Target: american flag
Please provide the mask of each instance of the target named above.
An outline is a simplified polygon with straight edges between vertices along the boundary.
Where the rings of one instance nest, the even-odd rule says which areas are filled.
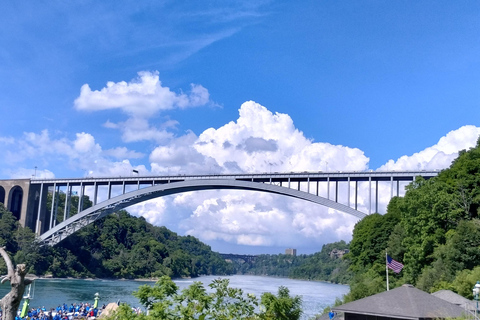
[[[392,269],[395,273],[399,273],[401,271],[404,266],[403,264],[393,259],[389,256],[387,254],[387,264],[388,268]]]

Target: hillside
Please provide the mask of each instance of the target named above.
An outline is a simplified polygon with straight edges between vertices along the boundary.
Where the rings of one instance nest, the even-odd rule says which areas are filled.
[[[480,139],[475,148],[461,151],[458,157],[449,168],[440,172],[437,177],[427,180],[420,178],[408,186],[404,198],[393,198],[385,215],[373,214],[358,222],[353,231],[353,238],[350,245],[350,253],[346,256],[350,262],[350,269],[354,274],[349,295],[345,298],[346,302],[362,298],[385,290],[386,285],[385,262],[385,249],[393,259],[405,264],[403,270],[398,274],[390,272],[390,289],[408,282],[425,291],[432,292],[442,289],[450,289],[468,298],[473,298],[471,289],[480,276],[480,222],[479,218],[480,200]]]
[[[193,277],[205,274],[216,274],[221,275],[233,273],[232,266],[223,260],[218,253],[212,252],[210,247],[191,236],[180,236],[164,227],[157,227],[150,224],[143,218],[134,217],[123,211],[108,216],[86,227],[63,241],[54,247],[41,247],[34,243],[34,234],[27,228],[21,228],[13,216],[0,204],[0,245],[5,245],[8,251],[14,255],[15,263],[25,263],[30,268],[29,272],[39,275],[50,274],[54,277],[88,277],[111,278],[142,278],[159,277],[166,275],[173,277]]]
[[[329,255],[334,249],[343,250],[349,247],[344,241],[334,243],[327,244],[322,247],[321,251],[311,255],[301,255],[295,256],[282,254],[274,255],[260,255],[251,263],[235,263],[235,270],[237,274],[261,275],[285,277],[298,279],[330,281],[336,283],[347,283],[352,275],[348,270],[348,261],[338,257]]]

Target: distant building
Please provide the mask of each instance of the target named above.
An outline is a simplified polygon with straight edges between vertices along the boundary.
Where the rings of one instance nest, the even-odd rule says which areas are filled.
[[[333,249],[330,253],[330,258],[342,258],[344,254],[348,253],[349,251],[349,249],[341,250],[337,249]]]
[[[289,248],[285,250],[285,255],[289,255],[296,256],[296,252],[297,250],[295,249]]]

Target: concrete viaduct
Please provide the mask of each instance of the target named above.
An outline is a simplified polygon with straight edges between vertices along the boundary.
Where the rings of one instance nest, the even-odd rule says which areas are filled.
[[[400,183],[404,184],[412,181],[418,176],[428,179],[437,175],[438,171],[378,172],[321,172],[209,175],[149,176],[64,179],[30,179],[0,180],[0,201],[19,221],[22,226],[28,227],[35,231],[46,244],[53,245],[85,226],[109,214],[141,202],[168,195],[192,191],[230,189],[267,192],[302,199],[362,218],[373,212],[378,212],[379,182],[389,185],[389,199],[400,194]],[[359,183],[367,184],[368,212],[362,212],[358,210]],[[347,201],[339,202],[339,187],[342,183],[347,185]],[[320,194],[322,184],[327,195]]]

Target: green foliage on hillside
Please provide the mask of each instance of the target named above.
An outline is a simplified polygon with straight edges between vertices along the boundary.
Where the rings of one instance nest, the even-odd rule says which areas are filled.
[[[277,255],[263,254],[257,256],[253,262],[249,263],[237,264],[236,269],[237,274],[259,275],[272,276],[285,277],[289,277],[291,273],[294,268],[300,266],[304,262],[305,256],[301,255],[295,257],[291,255],[279,254]]]
[[[349,267],[349,261],[342,258],[332,257],[329,255],[334,249],[341,250],[349,249],[349,245],[343,241],[323,245],[321,251],[314,254],[305,256],[303,263],[297,267],[293,268],[289,276],[292,278],[302,279],[327,281],[335,283],[348,283],[352,275],[348,269]]]
[[[205,274],[229,274],[233,272],[232,265],[225,262],[218,253],[212,252],[210,247],[191,236],[180,236],[164,227],[157,227],[150,224],[143,218],[132,217],[125,210],[108,216],[82,229],[69,237],[54,247],[40,247],[35,240],[35,236],[29,228],[22,228],[10,213],[0,204],[0,245],[4,245],[9,252],[13,254],[15,263],[26,263],[30,273],[34,273],[38,275],[49,274],[55,277],[92,277],[115,278],[141,278],[160,277],[164,275],[172,277],[193,277]]]
[[[6,250],[12,258],[13,264],[23,263],[27,264],[28,270],[31,273],[41,269],[46,270],[48,267],[48,257],[49,253],[47,248],[41,247],[39,245],[35,240],[35,234],[28,228],[22,228],[17,220],[10,211],[6,210],[3,204],[0,202],[0,246],[4,246]],[[7,271],[3,258],[0,261],[0,274],[5,274]]]
[[[351,276],[351,272],[348,271],[349,262],[341,258],[330,257],[330,252],[335,249],[341,250],[348,249],[349,245],[343,241],[333,243],[324,245],[321,251],[311,255],[301,255],[295,256],[282,254],[274,255],[259,255],[253,263],[236,264],[236,271],[238,274],[261,275],[285,277],[300,279],[329,281],[337,283],[347,283]]]
[[[371,215],[358,222],[353,231],[353,237],[347,257],[351,264],[350,269],[355,273],[351,283],[351,292],[346,296],[345,301],[351,301],[386,290],[385,262],[385,249],[394,260],[404,263],[404,268],[399,275],[389,272],[390,288],[406,283],[410,283],[425,291],[432,292],[442,289],[450,289],[471,299],[471,289],[476,281],[480,279],[480,222],[479,218],[480,200],[480,139],[476,147],[466,151],[461,151],[449,169],[443,170],[437,177],[427,180],[419,177],[408,186],[404,198],[393,198],[385,215]]]

